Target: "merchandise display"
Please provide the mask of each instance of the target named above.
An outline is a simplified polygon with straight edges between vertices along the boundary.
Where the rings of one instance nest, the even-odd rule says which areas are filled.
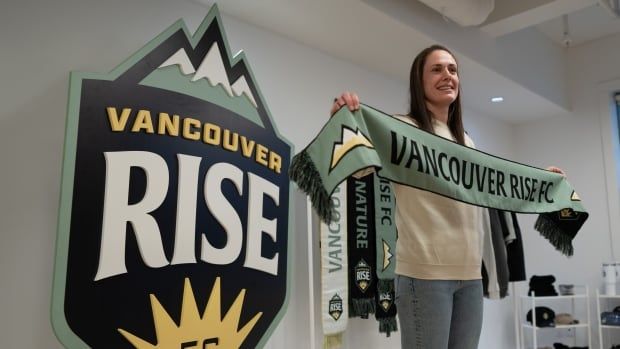
[[[388,336],[397,329],[395,297],[394,292],[394,247],[396,236],[393,213],[394,201],[390,183],[372,174],[358,178],[351,177],[341,183],[332,194],[331,199],[334,203],[334,220],[328,224],[320,220],[321,252],[321,264],[322,312],[324,340],[324,348],[338,348],[342,346],[342,333],[346,330],[348,317],[369,318],[372,313],[379,325],[379,332]],[[375,209],[376,204],[381,209]]]
[[[615,262],[610,262],[606,263],[603,263],[602,272],[603,280],[605,287],[605,295],[616,295],[616,286],[618,278],[617,263]]]
[[[538,297],[549,296],[557,296],[558,294],[553,284],[556,280],[553,275],[549,275],[539,276],[535,275],[530,278],[528,295],[534,295]]]
[[[596,318],[598,325],[598,337],[600,345],[599,348],[604,349],[611,347],[614,349],[620,349],[620,344],[617,343],[618,339],[617,335],[620,328],[620,306],[618,306],[620,296],[605,294],[605,285],[600,289],[596,289]]]
[[[555,321],[556,325],[568,325],[577,324],[580,322],[574,318],[571,314],[565,313],[560,313],[555,315]]]
[[[375,314],[376,276],[376,228],[375,230],[373,176],[366,176],[359,179],[352,178],[346,179],[346,187],[347,205],[346,209],[348,250],[349,286],[350,296],[350,316],[368,318],[369,314]]]
[[[485,209],[482,214],[483,248],[483,255],[482,276],[484,297],[491,299],[504,299],[508,294],[508,288],[509,282],[522,281],[526,280],[522,239],[519,224],[515,213],[492,209]]]
[[[577,194],[564,177],[558,174],[509,161],[460,145],[427,132],[364,105],[354,113],[342,107],[329,121],[312,143],[293,158],[289,175],[311,198],[312,205],[323,220],[332,221],[333,205],[329,198],[335,187],[346,178],[361,169],[375,167],[379,176],[400,183],[476,205],[526,213],[540,213],[535,228],[557,249],[564,254],[573,255],[572,240],[588,217]],[[476,177],[482,173],[491,173],[496,177],[492,186]],[[425,153],[446,155],[426,161],[419,154]],[[515,183],[527,180],[529,190],[522,189]],[[449,162],[455,171],[446,167]],[[538,191],[531,190],[534,183]]]
[[[613,312],[602,312],[601,315],[601,324],[611,326],[620,326],[620,313],[615,311]]]
[[[570,284],[561,284],[558,286],[560,295],[574,295],[574,285]]]
[[[321,294],[322,324],[324,339],[324,349],[340,348],[342,344],[342,334],[347,328],[349,313],[349,291],[347,279],[348,270],[347,245],[346,234],[347,230],[346,209],[346,183],[336,188],[332,196],[336,204],[334,206],[337,213],[335,220],[328,225],[323,222],[319,224],[321,264]]]
[[[555,312],[551,309],[547,307],[543,306],[535,307],[535,318],[532,318],[532,310],[529,310],[526,316],[526,320],[533,324],[535,319],[535,324],[537,327],[555,327]]]
[[[589,287],[585,285],[573,285],[574,295],[547,295],[539,296],[539,289],[546,290],[551,293],[554,289],[552,284],[555,280],[554,275],[543,275],[541,276],[533,276],[530,284],[535,290],[528,295],[524,295],[519,298],[521,302],[515,315],[515,322],[520,323],[519,330],[519,340],[516,346],[521,349],[532,348],[539,348],[539,344],[551,345],[549,339],[561,339],[555,344],[560,345],[570,344],[576,348],[592,347],[591,326],[589,322],[591,318],[589,294]],[[522,306],[527,306],[527,310],[523,311]],[[568,343],[563,339],[572,338]],[[565,348],[574,348],[570,346]]]
[[[590,347],[584,346],[586,347],[568,346],[567,345],[560,343],[554,343],[554,349],[587,349]]]

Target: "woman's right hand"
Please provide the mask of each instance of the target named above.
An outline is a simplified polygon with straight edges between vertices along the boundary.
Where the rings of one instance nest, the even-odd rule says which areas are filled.
[[[332,107],[330,111],[330,116],[333,116],[339,109],[345,105],[349,108],[350,111],[354,111],[359,109],[360,105],[359,97],[356,93],[352,92],[343,92],[340,96],[335,98]]]

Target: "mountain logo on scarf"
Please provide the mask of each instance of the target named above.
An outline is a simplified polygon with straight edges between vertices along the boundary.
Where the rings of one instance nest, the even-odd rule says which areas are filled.
[[[392,296],[390,292],[380,292],[378,296],[379,298],[379,303],[386,313],[390,308],[392,306],[393,302]]]
[[[217,7],[213,6],[193,35],[180,19],[108,74],[71,73],[52,303],[52,323],[58,338],[66,348],[113,348],[128,349],[233,347],[262,348],[285,313],[288,300],[292,207],[289,197],[291,183],[288,177],[292,145],[278,133],[244,53],[232,56]]]
[[[390,245],[384,240],[382,240],[383,248],[383,268],[382,270],[384,271],[390,266],[393,255],[390,251]]]
[[[370,148],[374,148],[367,136],[364,135],[359,129],[353,130],[343,125],[341,135],[341,141],[334,143],[331,160],[330,171],[335,168],[342,158],[350,151],[354,149],[359,146],[364,146]]]
[[[355,282],[360,291],[364,292],[368,289],[372,282],[372,272],[370,266],[362,258],[357,264],[355,268]]]
[[[329,307],[328,312],[333,319],[337,321],[338,321],[343,311],[343,302],[341,297],[337,294],[336,294],[330,299],[329,303]]]

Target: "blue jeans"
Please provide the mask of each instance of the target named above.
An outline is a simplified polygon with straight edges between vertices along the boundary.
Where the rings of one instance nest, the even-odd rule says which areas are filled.
[[[482,325],[483,295],[482,280],[425,280],[396,275],[395,286],[395,298],[400,326],[401,342],[402,349],[477,349]]]

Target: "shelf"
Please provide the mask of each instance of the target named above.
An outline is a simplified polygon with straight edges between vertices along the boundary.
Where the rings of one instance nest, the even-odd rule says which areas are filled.
[[[598,298],[614,299],[620,299],[620,295],[605,295],[599,294]]]
[[[588,285],[574,285],[575,289],[575,294],[550,296],[520,295],[517,299],[518,304],[515,308],[515,318],[517,330],[519,337],[517,341],[519,348],[537,348],[540,343],[538,337],[541,336],[548,339],[562,333],[561,331],[553,332],[553,330],[561,330],[570,332],[575,341],[581,342],[587,339],[587,347],[592,347],[591,334],[590,291]],[[540,327],[524,321],[525,312],[535,314],[536,307],[543,305],[554,307],[562,305],[562,308],[568,308],[571,310],[561,312],[574,314],[582,322],[575,324],[557,324],[552,327]],[[531,340],[526,344],[525,338],[525,333],[531,334]],[[527,308],[524,313],[523,306]]]
[[[557,325],[553,327],[534,327],[533,325],[526,323],[525,323],[521,325],[525,328],[540,330],[551,329],[560,329],[581,328],[585,328],[589,327],[589,323],[584,323],[568,325]],[[612,327],[616,327],[620,328],[620,326],[609,326]]]
[[[548,296],[541,296],[543,297],[535,296],[521,296],[522,299],[532,299],[541,300],[562,299],[568,299],[583,298],[587,298],[587,295],[583,294],[579,294],[575,295],[568,295]],[[615,296],[619,298],[620,298],[620,296]]]
[[[620,329],[620,326],[603,325],[602,325],[601,323],[600,327],[603,328],[607,328]]]
[[[600,345],[599,349],[609,348],[606,342],[610,340],[608,329],[611,331],[616,330],[620,330],[620,326],[608,325],[603,324],[601,320],[601,308],[608,308],[612,304],[617,304],[620,299],[620,295],[611,295],[601,294],[601,292],[598,288],[596,291],[597,319],[599,340]]]

